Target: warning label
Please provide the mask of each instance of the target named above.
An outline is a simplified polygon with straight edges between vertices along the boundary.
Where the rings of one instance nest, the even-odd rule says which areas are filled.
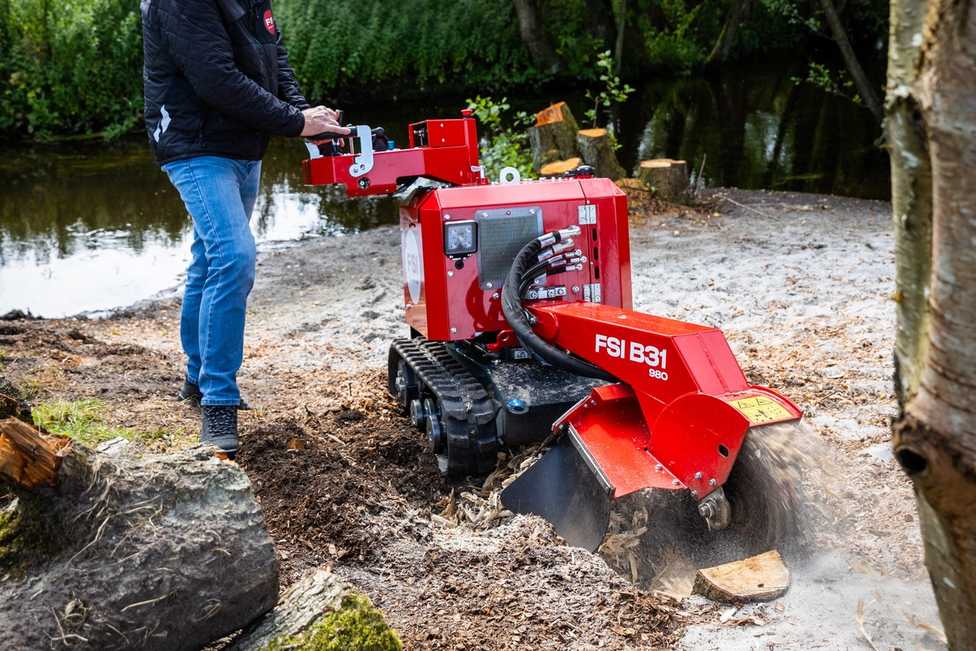
[[[794,418],[793,414],[777,401],[767,396],[752,396],[729,401],[729,403],[749,420],[752,425],[760,425]]]

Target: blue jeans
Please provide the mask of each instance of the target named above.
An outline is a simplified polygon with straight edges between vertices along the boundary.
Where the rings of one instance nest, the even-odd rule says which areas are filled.
[[[191,249],[192,259],[187,271],[180,326],[182,346],[187,358],[186,380],[199,386],[203,396],[201,404],[209,406],[240,404],[240,394],[235,377],[242,363],[246,304],[255,276],[256,246],[249,224],[259,188],[261,162],[236,160],[220,157],[203,156],[167,163],[163,168],[179,192],[194,224],[194,237]]]

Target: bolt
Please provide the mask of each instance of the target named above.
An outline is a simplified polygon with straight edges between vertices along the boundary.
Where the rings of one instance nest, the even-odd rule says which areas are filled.
[[[698,495],[697,491],[693,489],[690,492],[693,497],[697,497]]]
[[[486,283],[486,288],[491,289],[493,288],[493,284],[491,282],[487,282],[489,283]]]
[[[451,219],[451,215],[449,214],[444,214],[444,220],[449,220]]]
[[[450,331],[451,331],[452,334],[456,334],[458,331],[456,327],[451,327]]]
[[[672,485],[675,486],[681,485],[678,479],[673,479],[672,481]]]
[[[506,210],[506,215],[509,216],[512,214],[511,211],[512,210]]]
[[[662,472],[663,470],[663,465],[659,463],[657,465],[656,463],[655,470],[658,472]]]
[[[534,215],[536,214],[536,209],[533,208],[529,210],[529,214]]]
[[[488,217],[488,213],[486,212],[482,212],[480,216],[484,218]]]
[[[713,487],[717,485],[717,480],[713,478],[709,480],[709,486]]]
[[[579,293],[580,289],[580,287],[575,285],[572,288],[573,293]]]
[[[696,480],[701,480],[703,475],[702,476],[702,472],[699,471],[695,473],[694,478]]]
[[[448,277],[453,277],[454,273],[453,271],[448,271],[447,273]]]
[[[500,293],[496,292],[491,295],[491,299],[494,300],[498,300],[499,298],[499,294]]]

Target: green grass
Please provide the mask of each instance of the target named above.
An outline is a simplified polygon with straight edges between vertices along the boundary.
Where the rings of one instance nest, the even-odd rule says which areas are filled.
[[[145,432],[128,428],[116,427],[105,424],[103,416],[106,407],[102,401],[95,399],[83,399],[74,401],[54,401],[41,403],[35,406],[32,411],[35,424],[53,433],[67,436],[89,447],[93,447],[103,442],[119,437],[129,440],[138,440],[147,441],[164,437],[163,431]]]

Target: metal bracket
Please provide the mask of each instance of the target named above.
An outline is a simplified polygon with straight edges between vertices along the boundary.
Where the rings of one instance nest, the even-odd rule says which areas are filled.
[[[585,204],[578,207],[578,223],[581,225],[595,225],[597,220],[597,208],[595,204]]]
[[[370,127],[365,125],[356,125],[354,129],[355,138],[359,141],[359,151],[349,169],[350,176],[354,178],[360,177],[366,174],[372,170],[374,162],[374,154],[372,144],[372,131]]]

